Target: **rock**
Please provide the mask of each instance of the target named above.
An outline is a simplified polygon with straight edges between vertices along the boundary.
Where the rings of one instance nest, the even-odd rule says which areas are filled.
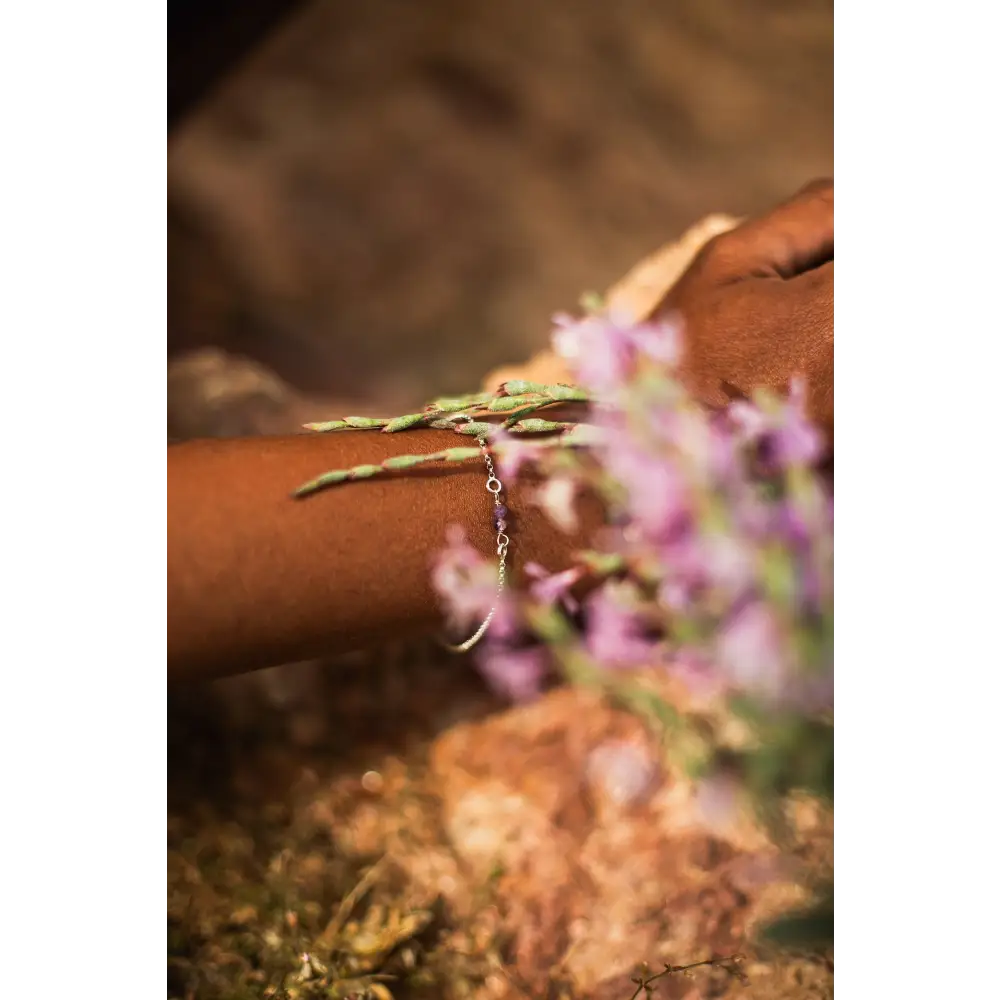
[[[750,825],[737,826],[720,838],[699,826],[693,784],[673,769],[637,718],[608,706],[591,693],[565,688],[486,720],[456,726],[439,737],[430,748],[430,781],[441,800],[442,826],[466,876],[477,883],[495,879],[498,904],[512,939],[512,960],[527,983],[538,982],[558,966],[584,995],[610,977],[620,976],[644,961],[683,964],[705,956],[739,950],[759,898],[767,893],[737,868],[740,860],[773,856],[764,836]]]
[[[832,172],[832,5],[737,0],[618,4],[600,0],[512,0],[508,2],[368,0],[363,4],[308,3],[222,82],[169,140],[169,340],[188,347],[210,343],[259,358],[295,385],[317,394],[347,395],[360,386],[379,402],[396,382],[405,409],[438,394],[468,391],[481,373],[509,359],[527,358],[546,344],[550,314],[573,304],[585,290],[603,288],[635,260],[719,206],[741,213],[765,210],[810,178]]]
[[[206,437],[230,437],[288,431],[295,425],[292,411],[296,403],[295,392],[271,371],[254,361],[213,348],[206,348],[177,358],[168,364],[167,380],[168,396],[168,437],[175,439]]]

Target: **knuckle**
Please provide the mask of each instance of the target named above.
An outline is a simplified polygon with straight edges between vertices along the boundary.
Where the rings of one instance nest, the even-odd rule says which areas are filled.
[[[691,267],[691,272],[698,275],[699,283],[707,282],[716,283],[725,282],[735,277],[743,276],[747,268],[747,260],[755,255],[759,239],[756,233],[756,228],[745,222],[732,230],[713,236],[701,249]]]
[[[714,235],[704,244],[696,256],[694,263],[700,268],[711,270],[718,268],[731,254],[731,250],[734,240],[733,234],[738,232],[737,228],[729,232]]]

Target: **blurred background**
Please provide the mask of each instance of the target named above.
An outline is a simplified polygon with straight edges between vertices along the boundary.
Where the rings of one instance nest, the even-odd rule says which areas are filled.
[[[414,407],[434,394],[475,389],[490,367],[525,359],[546,343],[551,313],[574,307],[583,291],[604,289],[643,256],[710,212],[749,213],[763,210],[833,166],[833,5],[831,0],[422,0],[313,0],[171,1],[169,115],[169,433],[172,438],[279,430],[350,407],[366,412]]]
[[[489,369],[528,358],[547,344],[552,312],[574,308],[584,291],[605,289],[639,260],[711,212],[743,214],[765,210],[808,180],[833,170],[833,4],[825,0],[170,0],[168,143],[168,439],[294,431],[300,422],[356,413],[404,413],[437,394],[475,390]],[[545,984],[577,913],[624,913],[626,940],[597,927],[592,977],[625,976],[587,997],[627,998],[629,962],[678,961],[735,948],[757,893],[734,866],[756,861],[729,845],[660,828],[647,816],[630,828],[650,869],[610,862],[599,900],[564,874],[530,873],[499,885],[497,899],[476,896],[484,879],[463,874],[462,833],[448,818],[472,795],[483,807],[468,835],[530,820],[539,788],[583,787],[588,749],[635,731],[636,720],[555,700],[531,717],[509,716],[469,664],[425,643],[282,667],[170,693],[168,700],[168,996],[260,996],[299,967],[301,953],[373,859],[386,851],[405,861],[401,882],[372,891],[378,905],[413,907],[438,894],[447,899],[441,950],[421,958],[426,988],[393,996],[466,997],[473,981],[498,998],[492,955]],[[822,961],[755,971],[755,994],[772,1000],[832,996],[832,972]],[[581,804],[557,820],[575,839],[556,854],[576,858],[594,836],[618,845],[625,834]],[[519,811],[490,797],[495,786],[521,790]],[[707,996],[729,996],[725,981]]]

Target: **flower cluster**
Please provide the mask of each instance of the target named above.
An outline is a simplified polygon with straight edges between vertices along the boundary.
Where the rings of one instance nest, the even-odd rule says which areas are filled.
[[[496,428],[489,436],[507,481],[531,463],[542,481],[529,498],[547,510],[555,530],[572,531],[576,525],[575,500],[584,490],[602,497],[610,522],[596,550],[579,554],[579,564],[555,574],[533,564],[526,567],[527,587],[500,608],[482,645],[480,662],[488,678],[515,699],[535,696],[554,669],[572,662],[620,679],[633,667],[659,669],[683,680],[698,695],[723,699],[751,723],[757,742],[726,750],[724,771],[718,746],[707,748],[698,768],[719,787],[729,787],[735,776],[761,796],[803,787],[832,794],[833,606],[833,497],[816,468],[824,443],[805,413],[805,385],[795,383],[786,399],[762,397],[710,413],[697,405],[675,376],[681,336],[673,324],[632,324],[619,318],[593,315],[578,321],[558,317],[553,346],[568,360],[589,402],[588,425],[563,432],[567,447],[557,449]],[[493,570],[461,538],[453,537],[436,562],[433,581],[452,619],[465,625],[481,620],[496,601]]]
[[[666,732],[666,750],[698,780],[695,801],[707,826],[725,825],[747,797],[775,833],[783,832],[781,800],[798,789],[833,800],[833,491],[817,468],[825,443],[806,415],[806,386],[796,382],[784,399],[763,395],[712,413],[697,405],[676,375],[682,337],[675,326],[593,314],[578,320],[558,316],[552,342],[574,370],[575,386],[510,380],[497,391],[435,399],[420,411],[390,418],[352,416],[305,426],[321,434],[377,429],[389,435],[424,426],[476,439],[476,446],[456,446],[328,471],[296,488],[295,497],[432,463],[464,463],[481,458],[480,439],[488,438],[502,481],[547,513],[553,531],[577,532],[577,499],[585,494],[602,499],[607,523],[569,567],[516,566],[520,587],[498,593],[499,567],[486,561],[455,527],[433,562],[432,581],[454,630],[467,634],[488,618],[489,629],[474,651],[483,674],[513,701],[534,698],[552,676],[595,685]],[[623,803],[642,795],[650,780],[650,763],[627,744],[597,753],[589,765],[597,778]],[[824,896],[809,921],[832,929],[832,909]],[[546,418],[565,414],[561,404],[587,407],[585,422]],[[678,684],[691,696],[677,699]]]

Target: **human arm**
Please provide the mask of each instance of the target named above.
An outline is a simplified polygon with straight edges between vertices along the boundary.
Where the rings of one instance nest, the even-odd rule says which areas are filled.
[[[460,524],[480,552],[495,547],[485,466],[481,461],[421,468],[335,487],[302,499],[292,499],[293,489],[328,469],[378,462],[396,455],[431,452],[470,443],[447,430],[411,430],[404,433],[353,432],[186,442],[168,447],[168,675],[171,680],[200,679],[357,648],[439,627],[441,621],[430,583],[431,558],[444,544],[448,524]],[[601,521],[599,507],[585,499],[581,505],[582,531],[574,537],[553,529],[540,510],[527,502],[532,482],[527,475],[505,489],[504,501],[510,510],[511,562],[531,559],[555,570],[568,566],[571,553]]]
[[[414,452],[427,453],[465,443],[446,430],[410,430],[395,435],[369,432],[192,442],[168,447],[168,674],[171,679],[200,678],[307,658],[439,627],[440,617],[430,583],[430,560],[443,544],[448,524],[459,523],[479,552],[490,552],[493,544],[485,470],[481,462],[417,469],[342,486],[299,501],[290,497],[297,485],[325,471]],[[759,387],[782,389],[794,374],[808,378],[814,415],[833,436],[832,185],[815,184],[770,214],[715,237],[650,309],[661,316],[678,311],[685,323],[682,377],[705,405],[717,405]],[[597,503],[584,498],[579,509],[581,529],[574,537],[562,534],[528,500],[532,488],[530,473],[504,492],[511,513],[511,560],[514,570],[530,559],[555,572],[568,566],[573,550],[585,546],[602,519]]]

